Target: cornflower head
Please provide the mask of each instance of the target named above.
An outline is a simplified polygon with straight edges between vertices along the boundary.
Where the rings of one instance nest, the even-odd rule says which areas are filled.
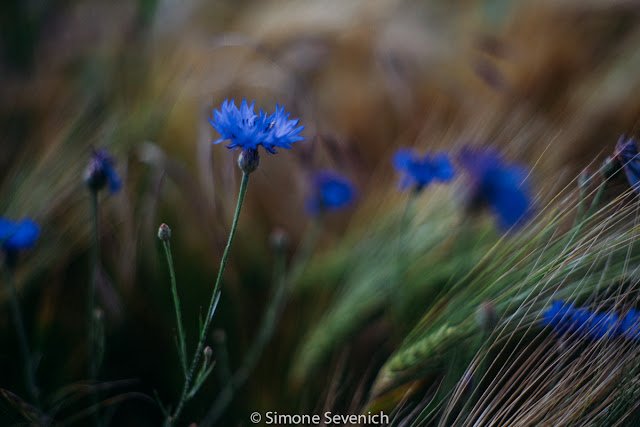
[[[622,135],[617,142],[614,153],[614,158],[623,170],[632,189],[638,194],[640,194],[640,157],[636,140],[633,138],[628,138]]]
[[[451,180],[455,174],[453,166],[447,155],[443,153],[438,153],[432,156],[428,154],[421,156],[407,149],[399,149],[395,154],[393,158],[393,164],[396,170],[402,174],[400,185],[402,189],[412,188],[416,192],[420,191],[432,182],[447,182]]]
[[[525,181],[528,171],[522,166],[505,163],[499,154],[493,150],[488,149],[482,150],[475,150],[467,147],[460,152],[458,160],[470,177],[471,185],[470,198],[471,206],[488,206],[496,217],[501,228],[508,229],[520,224],[531,214],[532,202]]]
[[[94,192],[98,192],[107,186],[112,194],[118,192],[122,186],[122,182],[114,167],[114,160],[105,149],[98,149],[93,151],[90,161],[85,172],[85,182],[89,189]]]
[[[274,113],[268,114],[261,110],[256,114],[254,110],[255,102],[249,104],[244,98],[238,108],[233,100],[225,100],[219,110],[213,110],[209,123],[220,134],[220,138],[214,141],[214,145],[229,140],[228,149],[240,148],[242,152],[238,160],[240,167],[245,173],[249,173],[256,169],[259,163],[258,147],[262,146],[266,151],[272,154],[276,154],[276,148],[290,149],[293,143],[305,139],[298,134],[305,128],[298,125],[299,119],[289,119],[290,115],[282,106],[276,105]]]
[[[19,221],[14,221],[4,218],[0,218],[0,243],[4,251],[28,249],[34,246],[39,236],[40,232],[39,226],[32,219],[23,219]]]
[[[312,215],[317,215],[324,212],[340,210],[349,206],[355,199],[356,195],[356,191],[354,186],[348,178],[335,172],[324,170],[316,173],[312,178],[312,187],[310,196],[307,201],[307,208]]]
[[[29,249],[33,247],[38,239],[40,234],[40,228],[32,219],[23,219],[19,221],[15,221],[4,218],[0,218],[0,246],[5,254],[5,262],[10,266],[12,265],[18,252],[21,250]]]
[[[553,328],[559,334],[567,333],[595,340],[610,338],[622,337],[636,341],[640,339],[640,313],[634,309],[629,310],[623,318],[614,312],[596,312],[584,307],[577,307],[572,304],[562,301],[555,301],[542,313],[541,325]]]

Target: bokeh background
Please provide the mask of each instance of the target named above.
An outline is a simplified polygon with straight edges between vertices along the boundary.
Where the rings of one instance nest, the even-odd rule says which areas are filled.
[[[421,317],[430,293],[411,293],[410,304],[395,312],[378,300],[364,309],[336,308],[336,300],[349,298],[345,274],[322,275],[365,240],[404,204],[390,160],[398,147],[416,147],[422,150],[454,150],[466,144],[497,147],[510,159],[529,166],[537,205],[542,208],[583,170],[609,154],[619,134],[636,132],[640,110],[640,4],[624,0],[448,1],[441,0],[187,1],[7,1],[0,5],[0,214],[10,217],[34,217],[44,230],[37,248],[22,258],[17,277],[32,345],[40,357],[38,377],[45,394],[85,379],[84,303],[89,271],[90,223],[89,194],[81,181],[92,147],[107,147],[114,155],[125,186],[119,194],[104,198],[101,232],[103,258],[98,297],[106,316],[106,354],[99,380],[105,382],[104,397],[123,398],[106,410],[111,426],[158,426],[163,418],[154,396],[167,403],[176,401],[182,382],[174,340],[175,328],[167,270],[155,232],[162,221],[173,229],[172,245],[190,345],[193,349],[199,314],[206,308],[233,212],[239,180],[234,153],[210,142],[218,138],[206,119],[225,98],[255,99],[260,109],[282,104],[303,123],[305,140],[290,151],[262,156],[260,168],[253,174],[225,281],[211,341],[216,359],[226,352],[231,371],[236,369],[255,336],[274,289],[274,253],[268,242],[273,229],[282,229],[290,236],[290,258],[313,224],[304,209],[312,173],[318,169],[335,169],[353,179],[358,189],[358,202],[352,209],[326,218],[317,246],[250,378],[238,391],[218,425],[247,425],[250,411],[313,412],[324,408],[356,413],[366,407],[379,369]],[[20,358],[8,309],[0,312],[0,386],[23,395]],[[220,392],[225,376],[216,372],[186,409],[181,425],[200,420]],[[447,188],[442,187],[420,199],[423,210],[437,219]],[[11,404],[0,406],[0,425],[12,425],[20,419]],[[334,310],[357,314],[338,329],[327,315]],[[86,406],[86,397],[61,411],[67,418]],[[462,181],[455,192],[465,193]]]

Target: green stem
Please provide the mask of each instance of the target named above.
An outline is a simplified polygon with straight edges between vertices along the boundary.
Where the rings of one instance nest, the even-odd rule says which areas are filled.
[[[98,371],[98,357],[96,349],[97,345],[97,330],[96,317],[94,313],[95,309],[96,290],[100,257],[100,241],[99,232],[100,228],[99,219],[99,202],[98,191],[91,191],[92,239],[93,237],[90,259],[90,279],[87,297],[87,346],[88,368],[89,381],[92,383],[96,380]],[[94,414],[94,425],[100,426],[99,413],[97,410]],[[95,405],[98,401],[96,394],[94,394],[92,398]]]
[[[170,244],[169,240],[163,240],[163,245],[168,266],[170,275],[172,296],[175,309],[178,335],[180,358],[184,376],[186,377],[187,373],[187,364],[186,341],[183,326],[180,301],[177,289],[177,285]]]
[[[414,204],[417,197],[414,191],[409,196],[404,208],[400,221],[396,246],[395,267],[393,273],[393,279],[389,282],[393,297],[394,304],[393,304],[395,320],[400,321],[401,314],[404,310],[404,286],[401,282],[405,271],[408,267],[409,263],[406,259],[405,255],[411,255],[406,251],[406,246],[410,238],[408,231],[408,227],[410,223],[410,214],[413,209]]]
[[[265,347],[274,333],[278,321],[279,315],[282,311],[286,299],[288,278],[285,271],[285,251],[282,249],[277,249],[275,274],[277,286],[272,299],[268,306],[261,323],[261,327],[256,338],[247,352],[244,358],[241,366],[229,380],[224,388],[220,393],[206,416],[200,424],[201,427],[206,427],[215,424],[231,402],[236,391],[246,382],[257,363]]]
[[[39,407],[39,392],[36,385],[35,374],[33,366],[33,359],[29,347],[21,310],[15,285],[13,279],[12,271],[7,267],[5,270],[6,285],[9,296],[12,316],[17,332],[20,348],[25,364],[25,379],[27,390],[37,407]]]
[[[248,186],[249,174],[243,172],[242,180],[240,186],[237,203],[227,243],[222,256],[219,269],[204,324],[200,332],[199,341],[190,366],[186,376],[181,397],[177,406],[172,416],[165,421],[165,426],[172,426],[174,422],[178,419],[189,395],[195,373],[201,359],[208,333],[214,313],[223,275],[237,227],[238,222],[245,194]]]

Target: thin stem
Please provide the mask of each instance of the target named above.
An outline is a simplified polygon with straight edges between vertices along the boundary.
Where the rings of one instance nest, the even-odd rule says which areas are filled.
[[[39,407],[39,391],[36,385],[35,374],[33,366],[33,359],[29,347],[21,310],[15,285],[13,279],[13,275],[11,269],[7,267],[5,271],[6,286],[9,296],[12,316],[17,332],[20,348],[25,364],[25,381],[27,390],[37,407]]]
[[[171,249],[169,240],[163,240],[163,245],[168,266],[170,275],[172,295],[175,309],[178,334],[179,347],[181,366],[182,364],[183,373],[186,378],[187,372],[187,360],[185,336],[183,326],[180,301],[177,289],[177,285]]]
[[[185,380],[182,394],[179,402],[173,415],[165,421],[165,425],[170,426],[178,419],[183,408],[187,400],[192,384],[194,375],[201,359],[208,333],[214,313],[224,272],[236,230],[245,194],[248,186],[249,174],[243,172],[242,180],[240,186],[237,203],[229,235],[227,243],[222,256],[219,269],[204,324],[201,330],[198,344]]]
[[[229,380],[200,425],[204,427],[215,424],[231,402],[236,391],[244,384],[255,367],[263,351],[273,334],[286,300],[288,278],[285,269],[286,261],[285,251],[281,248],[277,250],[275,267],[275,275],[277,286],[273,296],[264,314],[260,329],[257,336],[245,355],[241,366]]]
[[[401,282],[404,273],[408,265],[405,255],[407,255],[406,247],[410,238],[408,231],[408,227],[411,221],[410,213],[413,211],[413,207],[417,198],[417,192],[412,192],[405,204],[400,221],[397,240],[396,238],[396,254],[393,275],[393,279],[389,283],[393,290],[395,303],[393,306],[395,310],[394,314],[399,322],[401,314],[404,310],[404,288]]]
[[[90,191],[91,197],[92,233],[93,242],[91,250],[90,261],[90,279],[87,297],[87,346],[88,370],[89,380],[92,382],[96,380],[98,371],[97,342],[97,332],[96,317],[94,313],[95,305],[97,281],[100,258],[100,241],[99,232],[100,228],[99,217],[99,202],[98,191]],[[94,424],[98,426],[100,423],[98,410],[94,414]],[[94,404],[97,403],[97,396],[93,395]]]

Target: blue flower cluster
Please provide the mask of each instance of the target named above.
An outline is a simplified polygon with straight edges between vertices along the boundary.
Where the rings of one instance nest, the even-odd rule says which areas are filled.
[[[34,246],[40,234],[40,228],[35,222],[30,219],[24,219],[19,221],[15,221],[4,218],[0,218],[0,245],[5,252],[15,252],[24,249],[28,249]]]
[[[99,191],[106,186],[108,186],[110,193],[116,193],[122,188],[122,182],[114,167],[114,160],[105,149],[99,149],[93,151],[89,164],[85,173],[85,181],[88,187],[93,191]]]
[[[355,188],[348,178],[335,172],[325,170],[316,173],[312,178],[312,188],[311,195],[307,201],[307,208],[310,213],[314,215],[329,211],[336,211],[347,207],[355,200],[356,194]]]
[[[395,154],[393,158],[393,164],[396,170],[402,174],[401,182],[400,184],[402,189],[412,188],[416,192],[420,191],[432,182],[447,182],[453,179],[454,175],[454,169],[452,164],[447,155],[443,153],[439,153],[433,156],[428,154],[421,156],[407,149],[400,149]]]
[[[281,148],[290,149],[293,143],[305,139],[298,134],[305,128],[298,126],[299,120],[289,120],[290,115],[283,107],[276,105],[274,113],[268,114],[260,110],[258,114],[254,113],[255,101],[250,104],[243,98],[239,109],[236,105],[234,100],[225,100],[219,110],[214,110],[209,122],[220,135],[219,139],[213,142],[217,144],[225,141],[230,141],[228,148],[240,148],[244,150],[256,150],[260,146],[270,153],[275,155],[277,147]]]
[[[488,206],[497,218],[500,226],[504,229],[509,229],[520,224],[531,215],[531,198],[526,184],[527,170],[521,166],[505,163],[498,153],[490,149],[476,150],[469,148],[464,148],[459,155],[459,162],[467,171],[471,179],[471,186],[470,197],[472,206]]]
[[[469,195],[471,207],[488,206],[497,218],[500,226],[505,230],[521,224],[531,213],[531,198],[525,183],[527,172],[525,168],[504,162],[498,153],[492,150],[463,148],[458,157],[459,162],[470,178],[471,183]],[[415,192],[419,192],[433,182],[448,182],[454,177],[455,171],[451,161],[445,153],[421,156],[405,149],[401,149],[396,152],[393,159],[394,168],[402,174],[401,183],[401,188],[412,188]]]
[[[551,327],[559,334],[574,334],[578,336],[596,340],[607,338],[613,338],[622,337],[633,340],[640,340],[640,311],[631,308],[622,318],[615,313],[609,312],[595,312],[583,307],[577,307],[570,303],[558,300],[553,302],[542,314],[541,322],[543,326]]]

